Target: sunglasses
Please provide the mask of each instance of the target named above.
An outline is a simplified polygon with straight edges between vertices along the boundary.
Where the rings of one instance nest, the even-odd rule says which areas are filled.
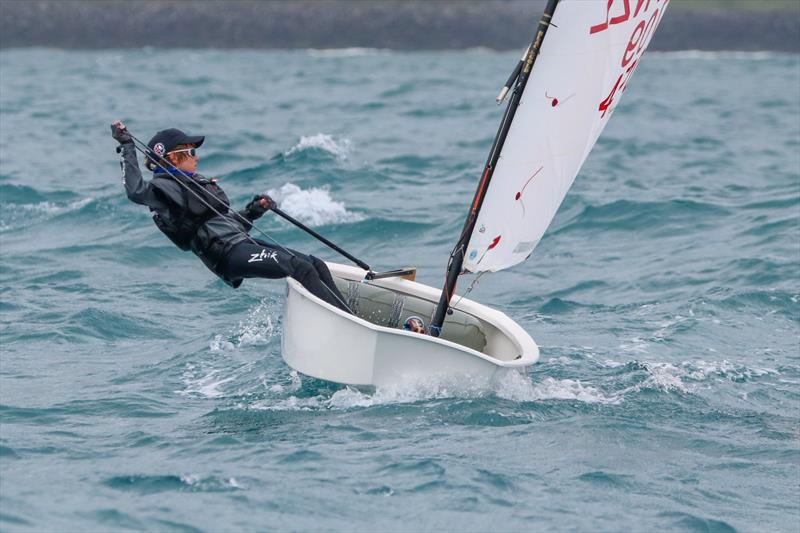
[[[192,147],[193,148],[188,148],[176,150],[169,152],[171,154],[187,152],[191,157],[196,157],[196,148]]]

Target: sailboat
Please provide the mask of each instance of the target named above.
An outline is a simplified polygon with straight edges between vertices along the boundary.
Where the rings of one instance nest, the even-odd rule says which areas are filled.
[[[462,231],[450,255],[444,288],[438,289],[413,281],[414,269],[397,271],[398,276],[377,276],[358,267],[328,262],[333,277],[354,314],[348,314],[310,294],[297,282],[287,277],[288,290],[284,308],[282,354],[289,367],[312,377],[355,386],[383,386],[440,376],[463,375],[488,379],[501,369],[520,369],[537,362],[540,350],[528,333],[504,313],[454,293],[460,275],[502,271],[526,260],[535,249],[617,105],[665,12],[669,0],[548,0],[532,41],[497,98],[497,104],[509,99]],[[424,317],[431,321],[428,335],[405,330],[401,326],[411,316]]]

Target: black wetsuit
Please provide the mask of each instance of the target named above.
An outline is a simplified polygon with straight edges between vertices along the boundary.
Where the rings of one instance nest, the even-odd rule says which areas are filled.
[[[260,217],[245,209],[236,214],[230,210],[228,198],[214,180],[208,180],[199,175],[194,176],[155,174],[153,180],[145,181],[142,177],[133,143],[120,144],[121,163],[126,194],[131,201],[149,207],[156,224],[181,250],[194,252],[210,270],[234,288],[238,287],[245,278],[263,278],[276,279],[288,277],[295,279],[314,295],[338,308],[346,310],[343,297],[336,287],[325,263],[317,258],[266,243],[249,235],[253,220]],[[187,186],[197,194],[188,193]],[[175,180],[180,179],[185,186]],[[203,197],[203,202],[196,195]]]
[[[305,255],[292,249],[282,249],[268,244],[258,239],[254,239],[257,244],[243,242],[234,246],[223,262],[222,269],[228,277],[233,279],[254,278],[263,278],[276,279],[289,276],[301,283],[309,292],[344,310],[344,298],[336,287],[327,265],[321,260],[311,255]]]

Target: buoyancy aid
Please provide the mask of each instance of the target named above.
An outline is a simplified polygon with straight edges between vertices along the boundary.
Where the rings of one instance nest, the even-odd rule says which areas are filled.
[[[199,229],[209,220],[217,216],[217,212],[223,214],[228,212],[230,203],[224,191],[216,184],[216,180],[210,180],[196,174],[191,178],[176,174],[170,177],[155,175],[151,181],[152,185],[164,193],[169,200],[170,205],[167,218],[155,212],[153,219],[157,227],[175,244],[184,251],[192,251],[192,243]],[[174,183],[166,184],[177,179],[185,186],[179,185],[180,197],[175,197]],[[186,187],[191,189],[196,195],[189,192]]]

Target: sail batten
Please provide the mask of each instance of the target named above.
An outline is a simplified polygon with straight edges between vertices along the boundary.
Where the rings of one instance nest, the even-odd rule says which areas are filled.
[[[530,76],[521,95],[485,192],[480,195],[480,209],[464,250],[463,269],[472,272],[497,271],[524,261],[536,247],[618,103],[662,17],[669,0],[609,0],[605,1],[560,0]]]

